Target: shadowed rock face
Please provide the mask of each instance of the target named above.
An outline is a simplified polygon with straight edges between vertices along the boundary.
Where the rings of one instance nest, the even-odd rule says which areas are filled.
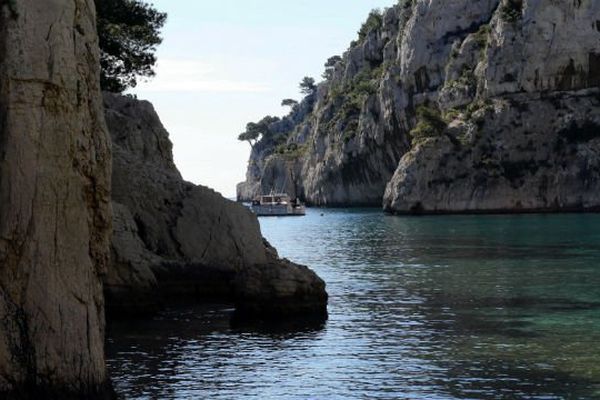
[[[351,46],[332,70],[330,79],[319,85],[317,93],[304,101],[298,110],[271,126],[273,134],[257,143],[252,150],[246,181],[238,185],[238,198],[244,201],[272,188],[282,188],[313,204],[328,206],[381,205],[392,213],[425,213],[552,210],[556,211],[597,209],[600,204],[597,189],[600,182],[599,130],[600,36],[600,2],[590,1],[498,0],[405,0],[386,10],[369,34]],[[431,123],[418,112],[425,107],[446,126],[428,130]]]
[[[106,374],[104,356],[104,305],[101,281],[109,262],[110,202],[110,153],[99,88],[99,59],[93,2],[85,0],[21,0],[14,2],[0,1],[0,398],[16,399],[75,398],[106,398],[111,396]]]
[[[171,299],[216,297],[236,302],[238,311],[265,317],[298,314],[325,314],[327,299],[324,282],[308,269],[280,259],[261,236],[258,220],[246,207],[225,199],[213,190],[185,182],[173,163],[172,146],[167,133],[150,103],[105,93],[106,118],[113,141],[113,175],[114,235],[112,245],[112,264],[106,282],[106,294],[109,307],[117,313],[135,314],[154,309],[162,300]]]

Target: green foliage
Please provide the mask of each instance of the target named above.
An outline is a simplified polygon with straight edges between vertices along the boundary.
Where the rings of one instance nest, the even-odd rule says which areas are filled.
[[[357,136],[359,126],[359,122],[358,119],[351,119],[347,124],[344,129],[342,137],[342,141],[347,144],[348,143]]]
[[[167,16],[141,0],[95,0],[97,11],[97,22],[101,55],[101,83],[103,90],[114,92],[120,92],[136,86],[139,77],[151,77],[155,75],[154,68],[156,61],[155,53],[157,47],[162,41],[160,31],[166,21]]]
[[[484,100],[486,101],[478,100],[473,102],[466,106],[465,115],[466,120],[472,120],[473,118],[473,114],[481,110],[487,111],[492,109],[493,108],[493,104],[491,100],[489,99]]]
[[[252,122],[248,123],[246,127],[246,131],[241,133],[238,137],[238,140],[243,141],[248,141],[252,147],[256,144],[256,141],[260,140],[261,137],[272,138],[273,132],[271,126],[275,123],[280,121],[279,117],[266,116],[261,120],[257,122]]]
[[[449,123],[457,119],[462,115],[460,111],[454,108],[453,108],[444,112],[443,117],[444,120]]]
[[[459,56],[460,52],[460,51],[459,47],[454,47],[451,49],[450,58],[455,59]]]
[[[486,24],[480,27],[478,31],[474,34],[474,37],[477,43],[480,47],[486,47],[488,43],[489,39],[489,36],[491,32],[491,28],[490,25]]]
[[[294,159],[298,158],[302,156],[306,153],[307,149],[307,145],[299,145],[296,143],[286,143],[278,145],[275,149],[275,153],[288,159]]]
[[[442,117],[439,111],[424,105],[418,107],[416,111],[417,117],[417,123],[414,129],[410,131],[409,135],[414,140],[441,136],[447,126],[446,122]]]
[[[371,70],[370,74],[370,78],[373,79],[381,79],[385,74],[391,67],[391,63],[388,61],[386,61],[382,63],[382,64],[375,68]]]
[[[315,93],[317,87],[316,86],[315,79],[311,77],[304,77],[302,81],[300,82],[299,87],[302,94],[307,95],[311,95]]]
[[[372,94],[376,93],[380,77],[382,73],[382,68],[369,69],[371,68],[365,68],[356,74],[348,89],[349,94],[352,95],[367,97]]]
[[[338,55],[336,55],[331,57],[330,57],[325,64],[325,67],[335,67],[335,65],[342,61],[342,57]]]
[[[370,13],[367,19],[363,24],[358,32],[358,44],[363,43],[369,33],[373,30],[378,29],[382,26],[383,22],[383,12],[379,9],[373,9]]]
[[[329,58],[325,64],[325,70],[323,74],[323,78],[327,80],[330,80],[333,76],[334,70],[335,72],[335,67],[338,63],[342,62],[342,57],[341,57],[337,55]]]
[[[336,85],[331,88],[328,95],[339,106],[334,115],[325,126],[324,132],[331,132],[337,130],[343,131],[342,140],[347,143],[355,136],[358,128],[358,121],[363,105],[368,98],[376,93],[379,81],[385,67],[372,69],[370,68],[365,68],[355,75],[353,80],[349,83],[345,85]]]
[[[500,10],[501,14],[501,18],[506,22],[513,23],[521,19],[523,6],[522,0],[505,0]]]
[[[416,2],[416,0],[398,0],[398,5],[402,8],[407,8],[413,6]]]
[[[254,132],[250,132],[246,131],[238,135],[238,140],[243,141],[248,141],[252,147],[255,145],[255,141],[257,141],[260,135]]]
[[[297,107],[298,107],[299,102],[293,99],[283,99],[281,103],[281,106],[284,107],[290,107],[293,109]]]
[[[465,66],[462,71],[460,77],[456,80],[448,82],[445,86],[452,87],[459,87],[470,86],[468,87],[476,86],[477,83],[476,78],[474,71]]]

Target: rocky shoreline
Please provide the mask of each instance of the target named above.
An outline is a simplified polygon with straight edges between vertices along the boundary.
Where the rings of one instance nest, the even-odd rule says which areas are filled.
[[[449,3],[441,1],[404,1],[380,13],[374,12],[364,26],[369,29],[334,64],[328,78],[289,115],[274,123],[251,152],[246,181],[238,185],[238,199],[246,200],[269,188],[281,186],[316,207],[376,205],[393,214],[422,214],[516,212],[561,212],[598,210],[600,199],[596,194],[600,181],[600,29],[600,5],[593,2],[572,2],[550,3],[539,0],[495,0],[476,2],[464,0]]]
[[[326,315],[327,296],[324,282],[313,272],[307,268],[279,258],[276,251],[262,237],[256,217],[244,206],[225,199],[213,190],[184,181],[173,162],[172,147],[168,134],[150,103],[119,95],[104,93],[104,106],[113,149],[112,194],[114,215],[111,265],[105,280],[105,290],[108,310],[114,315],[127,315],[144,314],[173,299],[214,299],[233,302],[239,314],[245,312],[269,318],[302,314]]]
[[[58,0],[42,5],[36,0],[20,0],[14,3],[0,2],[0,398],[12,400],[47,399],[112,399],[116,397],[107,373],[104,352],[106,307],[111,318],[123,315],[144,317],[173,297],[192,303],[215,295],[234,303],[240,315],[253,319],[314,317],[327,319],[327,295],[324,282],[310,269],[279,258],[275,250],[263,240],[257,218],[246,207],[227,200],[212,190],[183,181],[174,164],[169,137],[150,103],[121,96],[101,94],[98,40],[93,2],[81,0]]]

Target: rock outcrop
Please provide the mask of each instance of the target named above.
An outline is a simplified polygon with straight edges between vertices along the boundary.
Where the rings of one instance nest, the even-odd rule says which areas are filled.
[[[50,2],[34,0],[21,0],[14,2],[0,1],[0,399],[32,399],[107,398],[111,396],[104,361],[104,308],[101,282],[109,261],[110,205],[110,153],[99,88],[99,58],[93,2],[82,0],[55,0]]]
[[[238,186],[238,197],[244,201],[275,182],[291,181],[298,196],[315,205],[350,205],[383,203],[385,210],[395,213],[505,212],[587,210],[599,208],[600,153],[600,3],[589,1],[498,0],[472,1],[406,0],[380,14],[372,14],[363,35],[330,71],[330,76],[305,103],[312,104],[311,110],[299,117],[295,111],[272,126],[273,130],[254,147],[246,182]]]
[[[312,270],[278,258],[277,254],[262,238],[257,218],[245,207],[228,200],[210,189],[185,182],[173,162],[172,147],[169,137],[150,103],[126,97],[105,94],[106,117],[113,143],[113,183],[114,233],[112,247],[112,264],[106,282],[107,301],[110,309],[124,313],[138,313],[144,309],[151,310],[164,298],[201,297],[217,297],[235,302],[239,313],[269,316],[301,314],[326,314],[327,296],[324,283]]]

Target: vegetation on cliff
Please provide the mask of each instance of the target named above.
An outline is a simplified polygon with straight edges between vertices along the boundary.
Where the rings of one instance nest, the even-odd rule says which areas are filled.
[[[317,94],[318,87],[333,81],[336,68],[343,64],[344,58],[338,55],[334,55],[329,58],[324,65],[325,69],[322,76],[324,80],[318,84],[313,77],[304,77],[299,85],[300,92],[304,97],[299,101],[292,99],[283,99],[281,105],[290,108],[289,114],[282,118],[268,116],[258,122],[252,122],[248,123],[245,131],[238,136],[239,141],[248,141],[253,149],[257,142],[264,138],[265,145],[270,144],[277,154],[298,155],[304,154],[296,150],[302,146],[296,143],[285,143],[294,129],[313,109]],[[365,97],[376,92],[376,79],[380,78],[383,69],[380,65],[372,68],[365,68],[350,82],[344,85],[336,84],[331,87],[329,95],[336,101],[340,101],[344,103],[341,113],[333,120],[350,118],[358,114]],[[379,9],[373,9],[358,32],[358,40],[352,43],[352,47],[363,42],[369,33],[375,30],[380,29],[383,21],[383,11]],[[344,136],[346,141],[355,136],[356,120],[347,122]],[[278,123],[278,126],[270,126]]]
[[[151,77],[155,75],[154,68],[157,60],[155,54],[158,45],[162,43],[160,31],[166,21],[167,15],[141,0],[95,0],[97,11],[97,23],[101,56],[101,84],[103,90],[119,93],[136,86],[140,77]]]
[[[428,212],[511,209],[590,209],[600,204],[594,191],[600,181],[598,145],[598,85],[600,74],[599,9],[593,2],[565,2],[549,4],[541,0],[445,1],[401,0],[392,8],[372,11],[345,53],[327,60],[323,77],[311,99],[303,100],[270,129],[276,134],[259,140],[252,150],[246,181],[238,185],[238,198],[247,200],[275,183],[293,182],[286,187],[310,204],[351,206],[384,204],[385,209],[402,212],[418,209]]]

